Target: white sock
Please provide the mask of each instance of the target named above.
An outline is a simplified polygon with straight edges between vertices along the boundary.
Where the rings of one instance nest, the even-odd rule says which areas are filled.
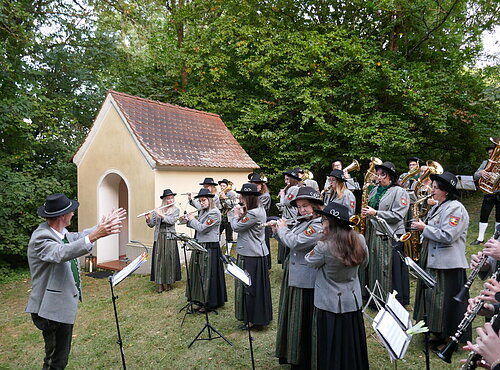
[[[484,241],[485,232],[487,228],[488,224],[489,223],[479,223],[479,231],[478,235],[477,240],[482,241]]]

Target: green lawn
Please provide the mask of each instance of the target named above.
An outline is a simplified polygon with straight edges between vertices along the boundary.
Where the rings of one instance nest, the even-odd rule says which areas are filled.
[[[229,301],[217,314],[210,314],[210,321],[234,346],[229,345],[221,339],[198,341],[189,349],[187,347],[204,325],[204,316],[199,314],[187,315],[184,325],[180,326],[184,313],[178,311],[185,303],[184,293],[185,280],[176,284],[174,290],[160,294],[155,292],[155,286],[149,280],[149,276],[133,275],[115,287],[115,294],[119,296],[117,304],[127,367],[131,369],[242,369],[251,367],[247,332],[242,332],[237,328],[239,324],[234,317],[233,302],[234,280],[226,275]],[[107,279],[95,279],[83,276],[84,301],[80,306],[74,331],[73,345],[68,368],[73,369],[120,369],[121,362],[109,285]],[[41,334],[34,326],[24,310],[30,290],[30,279],[21,279],[0,285],[0,329],[2,334],[0,338],[0,369],[32,369],[41,367],[43,356],[43,340]],[[271,277],[274,315],[274,320],[267,329],[253,332],[256,368],[280,368],[274,354],[279,289],[282,275],[281,267],[273,262]],[[377,341],[366,319],[370,364],[373,369],[395,368],[384,348]],[[397,363],[399,369],[422,369],[425,365],[422,342],[423,336],[415,336],[404,360]],[[468,242],[475,240],[481,197],[478,193],[463,200],[471,216]],[[458,359],[466,357],[466,353],[461,350],[453,355],[453,363],[449,365],[439,359],[435,354],[431,354],[431,368],[454,369],[459,368]],[[482,283],[476,280],[472,291],[477,292]],[[480,249],[468,246],[468,255]],[[482,326],[483,319],[476,319],[474,326]],[[412,295],[416,281],[412,280]],[[490,225],[487,236],[493,232]],[[273,260],[277,255],[274,249]]]

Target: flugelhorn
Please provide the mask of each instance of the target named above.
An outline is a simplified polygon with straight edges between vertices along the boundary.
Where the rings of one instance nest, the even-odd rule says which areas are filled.
[[[352,171],[359,171],[361,167],[360,166],[358,161],[354,159],[351,164],[344,168],[343,171],[346,173],[348,173]]]
[[[144,216],[158,210],[167,208],[171,206],[175,205],[175,203],[172,203],[170,204],[158,207],[149,211],[141,213],[142,214],[137,215],[137,218]]]

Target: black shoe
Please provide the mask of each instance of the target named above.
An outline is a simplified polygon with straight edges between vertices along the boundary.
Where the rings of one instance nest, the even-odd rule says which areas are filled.
[[[470,245],[478,245],[483,243],[485,241],[479,241],[477,238],[476,240],[470,243]]]

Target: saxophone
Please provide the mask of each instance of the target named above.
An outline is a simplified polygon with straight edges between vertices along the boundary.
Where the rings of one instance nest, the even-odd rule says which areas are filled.
[[[362,191],[361,209],[366,208],[368,205],[369,187],[375,184],[376,177],[375,166],[383,163],[379,158],[371,157],[369,167],[365,175],[364,180]],[[359,232],[364,235],[366,228],[366,217],[360,216],[358,226]]]
[[[486,177],[481,177],[478,181],[479,188],[486,194],[492,194],[499,190],[500,190],[500,139],[490,137],[490,141],[496,145],[496,146],[489,158],[486,166],[484,170],[488,173]]]

